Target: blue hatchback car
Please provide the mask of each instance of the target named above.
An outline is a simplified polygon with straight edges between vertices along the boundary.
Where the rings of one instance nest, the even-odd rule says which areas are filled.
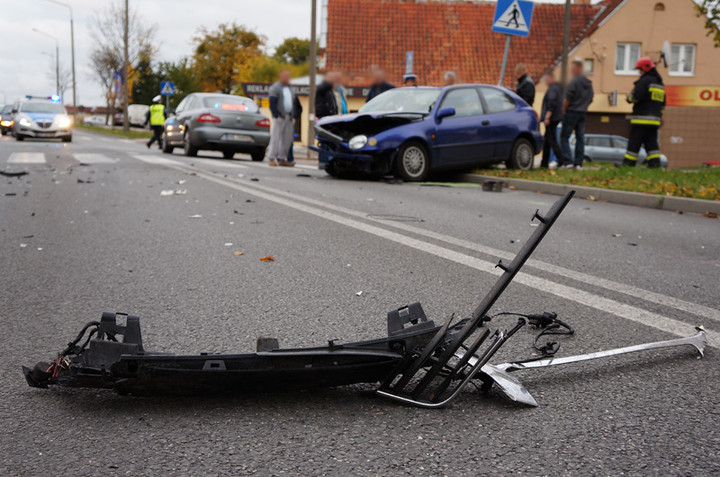
[[[320,153],[320,168],[337,177],[360,173],[378,176],[394,173],[407,181],[424,181],[431,171],[463,169],[503,162],[510,168],[531,169],[533,164],[534,155],[541,151],[543,143],[537,115],[527,103],[506,88],[488,85],[457,85],[442,88],[434,87],[413,87],[392,89],[376,97],[361,108],[358,113],[327,117],[317,121],[316,128],[318,147],[312,148]]]

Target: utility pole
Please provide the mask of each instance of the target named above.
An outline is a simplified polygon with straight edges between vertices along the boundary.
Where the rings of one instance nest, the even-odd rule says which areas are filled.
[[[129,133],[129,119],[128,115],[129,95],[129,86],[128,82],[129,66],[129,1],[125,0],[124,24],[123,39],[124,58],[123,65],[123,130],[125,133]]]
[[[308,147],[314,144],[315,136],[314,130],[315,110],[316,84],[317,56],[316,24],[317,12],[317,0],[311,0],[311,27],[309,73],[308,125],[307,137],[308,157],[312,154]]]
[[[74,110],[77,115],[77,98],[76,85],[75,60],[74,37],[74,30],[73,11],[71,5],[54,0],[46,0],[46,1],[68,8],[70,12],[70,21],[71,43],[71,51],[72,73],[73,104]]]
[[[565,5],[563,40],[562,53],[561,82],[564,91],[567,84],[568,68],[568,60],[571,14],[571,0],[566,0]]]
[[[60,97],[60,92],[59,69],[59,43],[58,39],[54,36],[39,30],[33,27],[33,31],[54,40],[56,44],[55,60],[56,72],[56,95]]]

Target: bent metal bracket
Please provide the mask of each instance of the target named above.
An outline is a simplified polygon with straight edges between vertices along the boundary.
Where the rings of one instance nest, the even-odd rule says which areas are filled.
[[[283,390],[338,386],[356,383],[381,383],[376,394],[390,399],[426,408],[443,407],[456,398],[469,383],[474,382],[484,391],[496,387],[511,400],[526,405],[537,406],[537,402],[512,372],[589,360],[652,349],[690,345],[702,356],[707,341],[701,327],[694,336],[568,357],[549,356],[500,364],[489,363],[496,352],[520,329],[528,323],[528,316],[521,316],[511,330],[491,329],[489,311],[556,221],[573,196],[572,191],[556,202],[544,216],[536,211],[532,218],[538,225],[511,264],[500,262],[496,265],[504,272],[470,317],[438,326],[427,318],[419,302],[388,312],[388,336],[379,339],[343,344],[328,341],[328,346],[281,350],[275,338],[259,338],[256,353],[180,355],[146,351],[143,345],[138,316],[103,312],[101,320],[87,323],[73,341],[51,363],[41,362],[32,369],[23,366],[24,376],[31,387],[46,388],[50,385],[73,387],[112,389],[121,394],[136,395],[167,394],[204,394]]]

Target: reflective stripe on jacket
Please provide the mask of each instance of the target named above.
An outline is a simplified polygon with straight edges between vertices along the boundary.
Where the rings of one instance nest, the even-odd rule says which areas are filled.
[[[149,107],[150,113],[150,122],[149,120],[151,126],[160,126],[164,124],[165,118],[165,106],[161,104],[153,104]]]
[[[633,112],[629,119],[632,125],[649,126],[660,126],[665,104],[665,90],[661,76],[654,68],[648,72],[642,75],[635,83],[633,91],[628,97],[628,101],[633,104]]]

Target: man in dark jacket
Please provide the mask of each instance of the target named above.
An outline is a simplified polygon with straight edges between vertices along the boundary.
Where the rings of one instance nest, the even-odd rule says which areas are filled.
[[[627,96],[627,101],[633,105],[633,112],[630,118],[631,130],[626,153],[622,164],[626,166],[635,167],[640,147],[644,145],[647,152],[647,160],[646,165],[650,168],[660,167],[660,152],[658,142],[658,133],[665,105],[665,90],[662,78],[658,72],[652,59],[648,57],[641,57],[636,64],[636,69],[641,70],[641,76],[634,84],[634,88],[631,94]]]
[[[339,73],[335,72],[327,72],[323,81],[317,88],[316,92],[315,107],[315,114],[318,119],[328,116],[337,115],[338,113],[338,107],[334,91],[340,82]]]
[[[542,103],[540,118],[545,126],[545,130],[544,143],[541,167],[548,167],[551,149],[557,158],[561,158],[562,154],[557,139],[557,127],[563,117],[562,113],[563,97],[562,85],[556,81],[553,72],[547,72],[543,77],[543,82],[547,85],[547,90],[543,98]]]
[[[391,89],[395,88],[395,86],[387,82],[385,72],[381,69],[376,67],[372,69],[373,83],[371,87],[367,96],[366,101],[369,101],[380,94]]]
[[[594,93],[592,83],[583,73],[583,60],[578,58],[572,61],[571,68],[571,73],[573,77],[566,88],[563,106],[564,115],[562,122],[561,142],[562,158],[560,166],[564,168],[581,170],[584,157],[584,139],[587,108],[593,100]],[[571,152],[569,140],[574,130],[576,139],[574,161]]]
[[[535,85],[532,79],[527,73],[527,68],[525,64],[518,64],[515,69],[518,80],[515,92],[519,96],[531,106],[533,106],[535,95]]]

